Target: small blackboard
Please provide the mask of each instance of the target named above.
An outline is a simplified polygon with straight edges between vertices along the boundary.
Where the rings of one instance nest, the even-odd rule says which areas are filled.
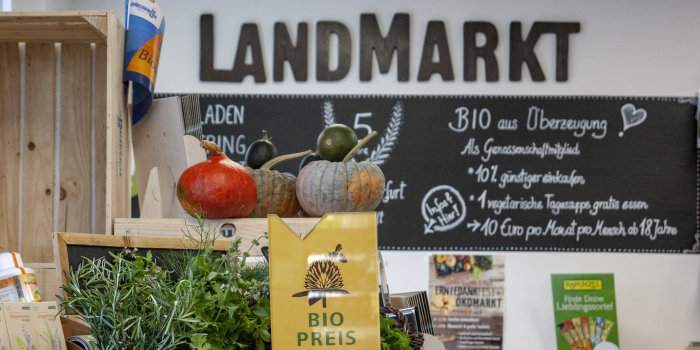
[[[120,236],[97,234],[69,233],[58,232],[53,234],[54,251],[59,279],[63,285],[68,283],[67,276],[62,272],[76,269],[86,258],[91,259],[105,257],[109,258],[109,253],[119,253],[125,248],[138,248],[144,255],[147,251],[151,251],[153,258],[157,261],[171,252],[179,250],[191,250],[195,248],[194,243],[186,238],[163,238],[132,236]],[[214,250],[224,252],[230,247],[231,241],[215,241]]]
[[[315,148],[318,135],[325,126],[338,122],[352,127],[360,139],[373,130],[379,133],[354,159],[374,161],[382,170],[387,181],[383,201],[377,209],[380,248],[387,250],[589,251],[674,253],[697,252],[700,241],[698,226],[698,154],[696,146],[697,126],[695,118],[697,99],[680,97],[534,96],[237,95],[199,95],[204,137],[219,144],[233,160],[242,162],[248,145],[262,136],[261,130],[266,128],[281,155]],[[278,165],[278,170],[298,174],[298,160]]]

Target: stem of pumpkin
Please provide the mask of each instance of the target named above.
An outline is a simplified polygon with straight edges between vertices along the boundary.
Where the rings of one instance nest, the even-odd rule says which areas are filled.
[[[349,152],[341,162],[346,163],[352,159],[357,151],[362,147],[372,138],[377,135],[377,131],[373,131],[357,143]]]
[[[282,155],[274,158],[268,161],[261,166],[260,169],[270,169],[280,163],[289,160],[306,156],[307,155],[311,153],[312,153],[311,149],[306,151],[297,153]]]
[[[200,146],[211,153],[213,155],[219,155],[223,153],[220,147],[215,143],[211,141],[206,140],[202,140],[201,142],[200,140]]]

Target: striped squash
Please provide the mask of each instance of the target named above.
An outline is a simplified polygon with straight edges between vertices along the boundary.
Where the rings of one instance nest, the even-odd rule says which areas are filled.
[[[247,168],[253,177],[256,184],[258,200],[254,209],[248,217],[255,218],[266,218],[268,214],[275,214],[281,217],[292,217],[299,211],[299,205],[296,194],[296,178],[293,174],[287,173],[282,173],[276,170],[266,169],[257,169]]]
[[[346,212],[371,211],[375,209],[381,201],[384,190],[385,179],[381,169],[372,162],[364,161],[359,163],[350,161],[346,162],[333,162],[323,160],[310,163],[301,170],[297,178],[296,187],[298,201],[305,212],[311,216],[320,216],[330,212]]]
[[[268,214],[275,214],[281,217],[292,217],[298,212],[300,207],[296,195],[296,177],[290,173],[282,173],[271,168],[278,164],[285,161],[305,156],[311,153],[309,149],[308,151],[291,154],[282,155],[274,158],[265,163],[258,169],[247,168],[254,180],[256,184],[258,199],[255,207],[248,217],[253,218],[266,218]]]

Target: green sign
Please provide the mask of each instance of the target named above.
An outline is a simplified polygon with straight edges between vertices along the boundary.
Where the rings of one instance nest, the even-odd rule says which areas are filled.
[[[613,274],[554,274],[551,276],[557,345],[557,350],[612,350],[619,349],[618,330]]]

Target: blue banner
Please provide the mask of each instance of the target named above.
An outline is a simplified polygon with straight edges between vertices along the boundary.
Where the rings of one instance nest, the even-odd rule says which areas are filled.
[[[164,16],[159,6],[152,0],[126,0],[126,37],[124,71],[124,81],[133,81],[133,124],[135,124],[145,116],[152,102],[161,47],[165,26]]]

